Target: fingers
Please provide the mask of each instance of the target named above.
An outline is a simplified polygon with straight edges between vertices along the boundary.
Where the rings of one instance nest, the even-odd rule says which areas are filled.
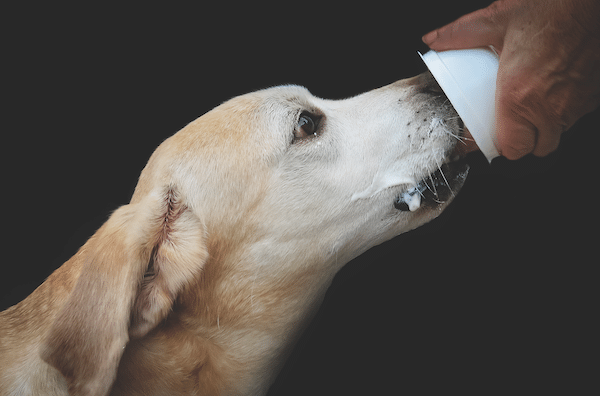
[[[466,15],[451,23],[443,27],[426,34],[422,39],[430,48],[437,51],[483,47],[491,45],[498,51],[502,50],[504,37],[508,20],[508,9],[503,6],[501,2],[495,2],[488,7]]]
[[[521,74],[517,71],[504,72],[501,68],[498,79],[496,97],[496,138],[499,151],[505,157],[511,160],[515,160],[531,153],[537,156],[545,156],[556,150],[560,142],[560,137],[565,128],[556,123],[547,106],[542,92],[537,91],[538,85],[530,84],[531,78],[528,73]]]
[[[501,155],[511,160],[516,160],[530,153],[534,150],[536,143],[537,129],[533,124],[513,113],[497,106],[497,139],[498,149]]]
[[[501,155],[511,160],[517,160],[530,153],[540,157],[546,156],[556,150],[559,146],[561,133],[555,130],[539,129],[529,121],[514,114],[508,116],[506,113],[497,119],[497,144]]]

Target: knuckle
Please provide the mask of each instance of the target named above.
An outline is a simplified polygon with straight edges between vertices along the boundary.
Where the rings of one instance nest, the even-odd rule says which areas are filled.
[[[496,20],[499,14],[501,13],[502,9],[502,2],[500,1],[495,1],[486,8],[484,10],[484,15],[491,21],[492,21]]]
[[[489,5],[488,7],[483,10],[483,16],[488,20],[490,24],[495,25],[505,22],[507,10],[506,2],[502,0],[498,0]]]

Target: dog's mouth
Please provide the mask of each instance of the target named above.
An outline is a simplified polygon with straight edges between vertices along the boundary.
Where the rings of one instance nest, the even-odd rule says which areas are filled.
[[[462,159],[457,161],[451,162],[444,164],[431,174],[399,195],[394,202],[394,206],[397,210],[414,212],[422,208],[432,208],[444,204],[455,196],[464,183],[468,175],[469,165]]]
[[[398,211],[414,212],[427,208],[436,208],[453,199],[463,185],[468,175],[469,166],[464,158],[466,154],[465,147],[470,139],[464,136],[465,127],[463,122],[435,81],[432,82],[438,88],[435,92],[441,93],[436,98],[436,108],[446,108],[446,112],[456,121],[454,125],[446,129],[448,134],[455,138],[454,147],[449,149],[444,164],[440,166],[432,173],[424,177],[418,182],[399,194],[394,201],[394,206]]]

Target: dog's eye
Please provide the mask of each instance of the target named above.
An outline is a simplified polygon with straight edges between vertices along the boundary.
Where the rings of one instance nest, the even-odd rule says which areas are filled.
[[[319,122],[322,117],[306,112],[302,112],[298,120],[297,125],[294,131],[294,142],[308,138],[313,137],[318,137],[318,132]]]

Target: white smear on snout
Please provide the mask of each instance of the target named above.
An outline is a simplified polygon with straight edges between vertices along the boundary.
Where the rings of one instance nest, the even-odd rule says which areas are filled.
[[[369,186],[362,191],[354,193],[351,198],[351,202],[361,199],[368,199],[389,188],[401,185],[405,185],[416,186],[416,181],[413,176],[406,171],[408,165],[401,158],[401,154],[383,149],[383,153],[378,156],[379,162],[377,170]],[[394,142],[389,146],[394,147],[399,144]]]
[[[413,177],[402,174],[402,172],[394,168],[390,168],[383,172],[379,172],[375,175],[374,179],[369,187],[363,191],[353,194],[350,201],[355,201],[361,199],[367,199],[372,197],[384,190],[393,187],[406,184],[411,185],[416,185],[416,181]]]

